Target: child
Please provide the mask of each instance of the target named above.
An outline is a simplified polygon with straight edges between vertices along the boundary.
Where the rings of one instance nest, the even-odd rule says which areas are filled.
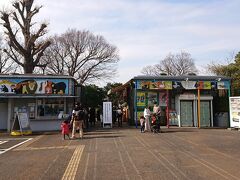
[[[70,140],[69,131],[69,125],[68,120],[64,120],[66,121],[62,122],[61,126],[63,138],[64,141],[65,139],[65,135],[67,135]]]
[[[145,120],[144,116],[141,116],[140,118],[141,132],[142,134],[144,131],[144,129],[145,127],[144,128]]]

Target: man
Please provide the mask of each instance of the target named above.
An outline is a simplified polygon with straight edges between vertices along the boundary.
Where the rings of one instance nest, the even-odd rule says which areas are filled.
[[[116,112],[117,113],[118,127],[122,126],[122,110],[120,106],[119,106]]]
[[[155,104],[154,102],[153,113],[156,114],[156,119],[157,131],[160,132],[160,122],[161,110],[160,106],[158,106],[156,102]]]
[[[75,106],[72,112],[72,117],[71,122],[73,125],[72,133],[72,137],[70,138],[75,138],[76,130],[79,130],[79,134],[80,138],[83,138],[83,125],[84,115],[84,111],[82,107],[81,108],[80,103],[77,102],[75,105]]]

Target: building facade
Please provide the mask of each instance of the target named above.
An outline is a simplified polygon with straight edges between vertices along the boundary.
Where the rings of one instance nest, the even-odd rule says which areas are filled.
[[[71,112],[74,101],[78,100],[80,94],[76,92],[77,83],[74,78],[68,76],[36,75],[0,75],[0,130],[5,130],[10,131],[12,124],[17,112],[27,111],[28,117],[30,121],[30,126],[33,131],[59,130],[61,121],[68,116]]]
[[[230,91],[231,79],[226,77],[218,76],[202,76],[188,75],[186,76],[138,76],[133,78],[126,84],[121,87],[116,88],[113,92],[120,93],[124,101],[128,104],[129,110],[129,124],[134,124],[137,126],[140,117],[143,113],[145,107],[149,106],[151,111],[155,102],[161,107],[161,124],[168,126],[191,127],[229,127],[229,116],[228,118],[229,108],[228,99],[230,95]]]

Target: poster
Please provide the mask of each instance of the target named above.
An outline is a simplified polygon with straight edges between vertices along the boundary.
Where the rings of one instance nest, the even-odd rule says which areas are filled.
[[[167,96],[167,92],[160,92],[159,95],[159,106],[168,106],[166,104]]]
[[[146,105],[145,101],[146,97],[145,96],[145,92],[137,92],[137,106],[145,106]]]
[[[238,127],[239,129],[240,125],[240,96],[236,97],[230,97],[230,104],[229,102],[230,108],[230,126],[233,127]]]
[[[169,110],[169,124],[172,125],[178,125],[177,112],[174,110]]]
[[[137,120],[139,121],[141,116],[145,115],[144,114],[144,111],[138,111],[137,114]]]
[[[157,103],[157,93],[153,92],[148,92],[148,106],[154,106],[154,103]]]

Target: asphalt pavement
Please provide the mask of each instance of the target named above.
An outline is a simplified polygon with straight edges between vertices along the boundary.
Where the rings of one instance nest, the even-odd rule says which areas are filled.
[[[61,179],[92,180],[152,180],[161,179],[166,180],[177,179],[188,180],[203,179],[211,180],[232,179],[240,179],[239,171],[240,169],[240,132],[223,129],[177,128],[179,127],[162,128],[162,133],[156,134],[150,132],[140,133],[140,129],[125,126],[120,128],[116,127],[111,129],[93,128],[85,134],[83,139],[67,140],[62,140],[61,132],[49,132],[34,134],[30,136],[13,137],[2,133],[0,135],[0,179],[6,180],[7,179],[22,180],[35,179],[57,180]]]

